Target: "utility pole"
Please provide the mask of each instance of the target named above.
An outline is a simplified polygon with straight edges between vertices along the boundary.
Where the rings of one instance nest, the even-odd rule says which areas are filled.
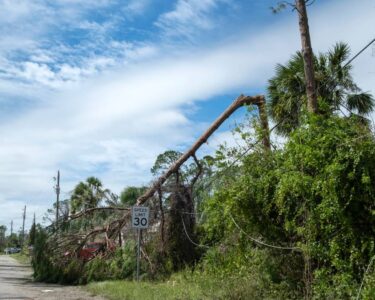
[[[25,234],[25,230],[24,232],[25,226],[26,210],[26,205],[24,206],[23,217],[22,233],[21,245],[21,249],[23,246]]]
[[[13,220],[11,220],[11,235],[10,233],[11,237],[13,233]]]
[[[57,176],[57,183],[55,188],[56,194],[56,229],[58,229],[59,213],[59,204],[60,188],[60,172],[58,169]]]
[[[304,69],[306,85],[307,103],[307,107],[309,112],[313,113],[317,113],[317,101],[316,86],[314,70],[313,59],[313,53],[310,36],[308,20],[306,5],[306,0],[295,0],[295,7],[298,13],[299,19],[299,27],[301,38],[302,50],[304,65]]]

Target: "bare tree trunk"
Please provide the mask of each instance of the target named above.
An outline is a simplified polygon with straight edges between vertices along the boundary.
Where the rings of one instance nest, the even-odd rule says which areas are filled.
[[[260,112],[264,111],[263,112],[261,118],[262,125],[266,121],[265,104],[265,100],[264,96],[260,95],[256,96],[248,96],[240,95],[212,124],[202,136],[194,143],[192,147],[179,158],[163,175],[159,177],[147,191],[136,200],[136,205],[141,205],[148,199],[154,195],[155,193],[172,174],[177,172],[181,165],[187,161],[190,157],[194,157],[196,152],[208,139],[229,116],[240,107],[253,104],[258,106]],[[264,138],[263,143],[269,148],[269,140],[268,121],[267,124],[267,138]]]
[[[262,130],[262,134],[263,138],[262,139],[262,143],[264,147],[266,150],[270,150],[271,148],[270,138],[270,134],[268,118],[266,107],[265,99],[263,98],[260,102],[259,100],[258,106],[260,121]]]
[[[314,72],[313,58],[313,54],[309,30],[308,19],[306,7],[306,0],[295,0],[295,6],[298,12],[299,18],[299,26],[301,38],[303,59],[304,61],[304,69],[306,84],[306,90],[308,106],[308,111],[312,113],[317,113],[317,103],[316,86]]]

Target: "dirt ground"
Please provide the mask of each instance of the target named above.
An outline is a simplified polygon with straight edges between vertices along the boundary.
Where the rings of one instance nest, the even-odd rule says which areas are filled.
[[[32,282],[31,278],[32,270],[30,266],[22,265],[8,255],[0,255],[0,300],[69,300],[104,300],[104,298],[96,296],[93,296],[83,290],[79,287],[68,286],[64,286],[53,284],[38,283]]]

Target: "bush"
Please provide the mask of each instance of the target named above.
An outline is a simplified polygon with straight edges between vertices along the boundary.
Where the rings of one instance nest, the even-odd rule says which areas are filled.
[[[98,256],[87,263],[85,265],[81,276],[80,283],[86,283],[94,281],[99,281],[111,279],[113,280],[120,279],[133,279],[135,275],[136,267],[136,252],[135,245],[134,241],[128,241],[123,248],[119,248],[113,254],[106,258]]]
[[[309,124],[296,130],[291,136],[284,149],[266,154],[256,150],[244,159],[240,175],[232,180],[205,203],[206,222],[203,227],[212,241],[228,240],[230,236],[239,237],[238,245],[232,246],[239,251],[245,244],[256,246],[248,238],[241,234],[232,220],[233,215],[245,232],[270,244],[297,247],[302,250],[302,257],[294,251],[291,262],[299,260],[299,264],[292,263],[294,270],[289,269],[290,261],[285,259],[284,250],[273,250],[268,258],[272,263],[268,272],[274,282],[284,282],[289,286],[298,287],[304,281],[306,294],[310,290],[317,299],[333,298],[344,299],[352,297],[358,289],[365,269],[370,259],[375,253],[375,222],[373,204],[375,200],[375,140],[368,128],[351,119],[313,117]],[[236,257],[231,257],[230,264],[238,264]],[[216,272],[222,268],[218,265]],[[212,261],[220,261],[216,258]]]

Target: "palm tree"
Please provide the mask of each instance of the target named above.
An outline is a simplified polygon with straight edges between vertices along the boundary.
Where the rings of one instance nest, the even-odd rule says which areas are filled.
[[[104,198],[106,198],[106,194],[110,191],[103,189],[103,186],[101,182],[98,178],[94,177],[88,177],[85,182],[80,182],[74,189],[71,196],[71,210],[73,214],[78,211],[97,207]]]
[[[332,50],[314,57],[314,64],[319,113],[330,115],[334,113],[346,111],[363,117],[373,111],[374,107],[374,99],[372,95],[362,91],[354,82],[350,73],[352,65],[343,63],[348,59],[350,52],[348,45],[344,43],[337,43]],[[307,104],[304,71],[303,57],[301,52],[297,52],[284,66],[280,64],[276,66],[276,75],[269,82],[268,90],[269,104],[269,113],[274,122],[278,125],[277,130],[279,134],[287,135],[301,124]]]

